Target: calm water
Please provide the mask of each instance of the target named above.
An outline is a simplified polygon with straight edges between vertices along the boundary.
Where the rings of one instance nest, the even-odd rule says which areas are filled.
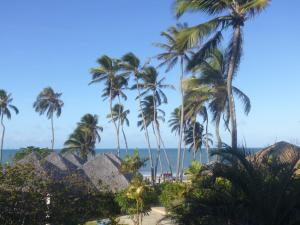
[[[177,149],[173,148],[170,148],[166,150],[174,173],[176,169],[177,153]],[[9,162],[13,158],[15,154],[18,150],[4,150],[3,153],[3,161],[5,162]],[[193,154],[187,150],[185,159],[184,166],[187,167],[189,166],[192,160]],[[98,149],[96,150],[97,154],[106,153],[112,153],[116,154],[117,153],[115,149]],[[165,157],[163,152],[161,152],[161,156],[163,171],[168,171],[168,166],[166,162]],[[138,149],[141,158],[147,158],[148,156],[148,150],[146,149]],[[141,171],[144,175],[148,175],[150,174],[150,170],[149,161],[145,167],[141,169]],[[202,162],[205,163],[207,162],[206,150],[204,149],[203,148],[202,158]],[[127,154],[126,153],[125,149],[120,149],[121,158],[125,156]],[[152,149],[153,155],[153,160],[155,163],[156,157],[156,149]],[[200,160],[200,154],[198,151],[196,160]],[[251,151],[255,152],[259,150],[258,148],[252,148]],[[132,154],[134,151],[134,149],[129,149],[129,154]],[[158,167],[158,172],[160,172],[160,167]]]

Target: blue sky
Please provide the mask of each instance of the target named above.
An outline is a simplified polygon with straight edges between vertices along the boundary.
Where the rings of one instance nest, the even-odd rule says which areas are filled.
[[[89,69],[96,66],[95,60],[103,54],[119,57],[131,50],[143,60],[160,52],[151,44],[162,41],[159,33],[177,22],[172,12],[172,0],[142,0],[50,0],[30,0],[26,1],[14,0],[3,0],[0,4],[0,87],[13,94],[14,103],[20,110],[20,114],[13,117],[11,121],[6,121],[7,127],[5,148],[17,148],[30,145],[50,146],[50,121],[34,112],[32,105],[38,93],[46,86],[51,86],[58,92],[63,92],[62,98],[65,103],[62,116],[55,122],[57,147],[62,147],[63,142],[72,131],[83,114],[88,113],[98,114],[104,130],[99,148],[107,148],[116,146],[112,124],[107,123],[108,104],[99,98],[103,85],[87,86],[91,78]],[[252,101],[252,111],[247,118],[240,111],[240,105],[237,103],[239,139],[240,144],[245,143],[250,147],[266,146],[282,139],[297,144],[300,137],[300,59],[299,55],[300,49],[300,1],[292,0],[287,5],[282,1],[273,1],[270,7],[261,15],[246,24],[244,32],[244,55],[235,85],[249,95]],[[145,147],[143,136],[136,127],[137,108],[133,93],[128,93],[129,99],[125,106],[131,110],[130,118],[131,126],[126,128],[130,147]],[[166,121],[170,113],[179,103],[179,91],[167,91],[170,103],[162,108],[166,111]],[[166,145],[175,148],[177,140],[164,123],[162,130]],[[198,14],[184,16],[180,21],[194,24],[205,21],[206,17]],[[167,82],[178,86],[178,71],[176,67],[172,72],[166,74]],[[227,143],[229,135],[222,130],[222,137]],[[165,75],[162,69],[161,76]]]

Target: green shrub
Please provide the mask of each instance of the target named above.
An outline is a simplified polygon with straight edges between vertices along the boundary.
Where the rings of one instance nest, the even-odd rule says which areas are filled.
[[[225,149],[218,152],[225,161],[221,163],[216,163],[200,173],[197,179],[193,179],[187,192],[185,193],[183,201],[178,205],[170,209],[172,217],[178,225],[184,225],[186,224],[193,225],[230,224],[243,225],[300,225],[300,177],[296,175],[296,166],[300,159],[300,155],[290,156],[287,161],[274,158],[270,160],[267,158],[258,160],[253,156],[239,150]]]
[[[131,181],[129,187],[117,194],[116,199],[117,202],[121,208],[122,212],[129,215],[133,221],[134,224],[141,224],[141,220],[143,216],[149,212],[150,212],[151,208],[151,207],[155,201],[156,197],[156,193],[153,188],[149,185],[149,183],[144,180],[142,176],[140,176],[136,175]]]
[[[160,194],[159,199],[162,205],[167,209],[169,209],[183,201],[185,192],[186,192],[187,188],[187,184],[179,182],[173,182],[175,183],[170,182],[166,182],[166,183],[161,184],[160,189],[161,189],[161,193]]]
[[[23,224],[24,225],[38,225],[50,223],[52,225],[75,225],[82,224],[87,221],[104,218],[109,218],[120,214],[120,209],[118,205],[114,200],[115,194],[108,192],[100,192],[87,186],[84,180],[75,175],[71,175],[59,181],[55,181],[49,178],[45,174],[42,179],[36,176],[36,172],[32,165],[25,165],[17,164],[13,166],[7,165],[0,168],[0,224],[11,225]],[[46,197],[50,193],[50,205],[46,206]],[[50,217],[46,220],[46,214]]]

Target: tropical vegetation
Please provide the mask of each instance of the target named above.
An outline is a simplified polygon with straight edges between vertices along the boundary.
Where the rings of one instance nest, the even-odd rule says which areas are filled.
[[[8,118],[6,119],[11,119],[11,110],[13,110],[17,115],[19,112],[19,111],[17,107],[12,104],[13,99],[10,93],[9,95],[5,90],[1,89],[0,92],[0,115],[2,131],[0,149],[0,161],[2,162],[3,147],[4,143],[5,128],[4,121],[4,117]]]
[[[288,224],[295,225],[299,223],[300,177],[296,175],[297,165],[300,158],[300,154],[295,154],[291,155],[286,158],[272,157],[259,157],[242,150],[230,149],[222,149],[214,153],[221,156],[222,162],[216,164],[210,167],[206,166],[198,167],[199,169],[194,169],[192,182],[184,195],[184,199],[172,207],[170,211],[173,219],[179,224],[233,224],[242,225],[246,224],[275,225]]]
[[[61,93],[56,92],[50,87],[43,88],[33,105],[35,111],[51,120],[51,149],[32,146],[20,149],[14,158],[14,165],[0,165],[0,224],[57,224],[76,225],[103,218],[110,218],[113,223],[116,217],[125,214],[129,215],[135,225],[141,225],[145,215],[151,211],[151,207],[157,204],[164,206],[169,212],[168,217],[177,224],[204,225],[300,225],[300,183],[299,170],[300,154],[260,157],[245,149],[238,149],[238,132],[235,102],[240,99],[242,113],[249,115],[251,108],[251,98],[233,83],[238,74],[243,50],[243,29],[248,21],[261,13],[269,4],[271,0],[174,0],[175,15],[179,19],[187,13],[199,13],[209,20],[189,27],[186,23],[179,23],[162,32],[163,42],[154,44],[162,52],[142,62],[138,56],[131,52],[118,57],[103,55],[97,59],[97,65],[90,70],[91,75],[90,84],[102,83],[102,101],[108,101],[108,111],[106,118],[114,129],[116,146],[116,159],[113,163],[129,182],[128,187],[117,193],[96,190],[79,178],[81,167],[72,176],[57,180],[38,175],[33,165],[22,165],[17,162],[33,152],[43,159],[55,150],[54,118],[61,115],[64,104]],[[86,113],[80,120],[65,142],[61,154],[74,153],[85,162],[96,155],[96,149],[101,140],[103,130],[97,115]],[[162,131],[167,115],[164,107],[168,102],[167,92],[177,89],[167,82],[167,74],[176,69],[178,74],[180,101],[171,113],[168,123],[171,133],[174,133],[177,147],[176,168],[172,168]],[[130,155],[127,131],[126,127],[133,126],[132,120],[133,110],[127,100],[131,98],[137,102],[136,126],[144,137],[147,148],[147,158],[141,158],[137,149]],[[2,159],[5,131],[4,118],[11,119],[11,110],[18,114],[18,108],[12,104],[12,95],[0,89],[0,115],[2,132],[0,150],[0,161]],[[231,135],[231,145],[224,143],[221,133],[222,126]],[[150,181],[144,178],[140,171],[143,166],[150,166]],[[193,159],[188,168],[184,168],[187,154],[191,154]],[[171,174],[171,180],[160,184],[160,178],[165,177],[167,171]],[[45,204],[46,198],[51,194],[51,204]],[[123,148],[126,157],[121,158]],[[209,131],[214,130],[214,135]]]
[[[73,132],[65,142],[64,144],[64,148],[61,153],[64,153],[71,152],[76,154],[81,157],[84,161],[87,161],[89,155],[94,156],[95,154],[96,143],[100,143],[101,139],[99,132],[103,132],[103,127],[99,126],[98,123],[98,116],[96,115],[89,114],[85,114],[81,119],[76,128]]]
[[[60,116],[62,112],[62,108],[64,104],[62,100],[60,99],[62,94],[63,93],[57,93],[50,87],[45,87],[39,94],[36,99],[36,100],[33,105],[35,111],[42,115],[46,113],[47,118],[51,120],[52,139],[51,140],[51,149],[54,150],[55,139],[54,128],[54,116],[55,114],[57,118],[58,117]]]

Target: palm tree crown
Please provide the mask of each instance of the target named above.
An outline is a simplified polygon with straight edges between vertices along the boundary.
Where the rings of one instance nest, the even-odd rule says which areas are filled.
[[[81,129],[86,130],[90,133],[92,141],[93,142],[100,142],[101,140],[101,138],[99,132],[103,132],[103,127],[98,125],[98,116],[96,115],[89,114],[85,114],[81,119],[81,120],[78,124],[78,125]]]
[[[9,95],[5,90],[0,89],[0,114],[2,130],[1,144],[0,147],[0,161],[2,161],[2,157],[3,147],[4,142],[5,128],[4,122],[3,120],[5,115],[8,119],[11,119],[11,111],[9,110],[13,110],[17,115],[19,112],[19,111],[17,107],[13,105],[12,104],[13,99],[10,93]]]
[[[50,87],[46,87],[48,88],[44,88],[37,98],[33,105],[33,108],[34,106],[36,112],[37,112],[41,115],[45,113],[48,119],[54,118],[53,117],[55,113],[58,118],[61,114],[63,105],[64,105],[63,101],[60,98],[62,94],[63,93],[57,93]]]
[[[47,87],[42,90],[42,91],[37,97],[36,101],[34,102],[33,107],[34,107],[36,112],[37,112],[41,115],[45,113],[48,119],[51,119],[52,133],[52,141],[51,139],[52,146],[52,150],[54,150],[54,131],[53,118],[55,113],[58,118],[61,114],[63,105],[64,105],[63,101],[60,98],[62,94],[63,93],[56,93],[51,87]]]

